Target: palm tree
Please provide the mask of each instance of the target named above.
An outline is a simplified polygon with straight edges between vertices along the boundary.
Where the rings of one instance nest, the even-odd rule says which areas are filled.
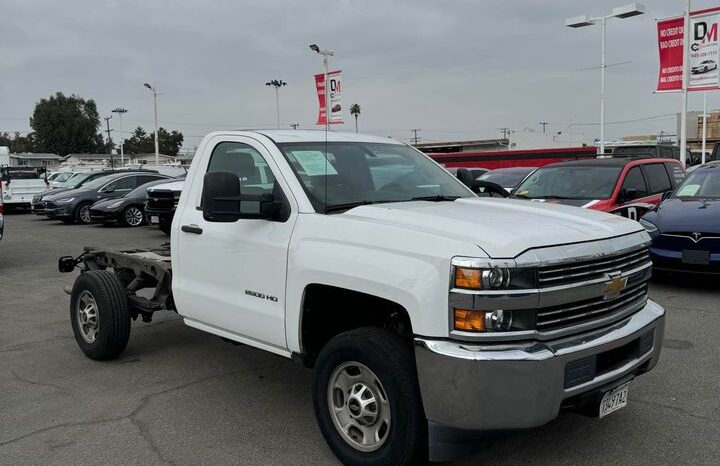
[[[358,131],[358,118],[361,113],[361,108],[359,104],[355,103],[350,107],[350,114],[354,116],[355,118],[356,134]]]

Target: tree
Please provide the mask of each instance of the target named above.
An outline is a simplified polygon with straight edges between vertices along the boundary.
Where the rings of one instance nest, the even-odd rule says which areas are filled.
[[[15,132],[13,136],[8,133],[4,133],[0,133],[0,146],[5,146],[9,147],[9,151],[12,153],[38,152],[36,148],[37,146],[37,142],[35,138],[35,133],[29,133],[25,136],[22,136],[19,132]]]
[[[131,154],[147,154],[154,153],[154,133],[147,133],[141,126],[134,130],[131,137],[124,141],[124,152]],[[169,132],[164,128],[160,127],[158,131],[158,136],[159,152],[174,157],[178,154],[183,142],[184,138],[181,132],[174,130]]]
[[[355,103],[351,105],[350,110],[350,114],[354,116],[355,118],[356,134],[358,131],[358,118],[361,113],[361,108],[359,104]]]
[[[58,91],[54,96],[41,100],[36,105],[30,124],[35,133],[38,151],[54,153],[64,156],[70,153],[90,153],[102,151],[104,147],[102,136],[98,133],[100,121],[96,105],[92,99],[87,100],[75,95],[66,96]]]

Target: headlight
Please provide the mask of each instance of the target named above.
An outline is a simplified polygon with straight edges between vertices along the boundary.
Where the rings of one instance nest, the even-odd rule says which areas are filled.
[[[74,196],[69,198],[64,198],[58,199],[53,202],[57,203],[69,203],[75,200]]]
[[[501,331],[507,331],[511,327],[513,318],[512,311],[498,310],[486,311],[455,309],[454,314],[454,329],[459,331],[474,332]]]
[[[467,289],[496,289],[507,288],[510,283],[510,274],[509,270],[505,268],[495,267],[487,269],[479,269],[463,267],[455,267],[455,287]]]
[[[649,221],[644,219],[640,219],[639,222],[646,230],[649,233],[653,233],[658,231],[658,229],[656,225]]]

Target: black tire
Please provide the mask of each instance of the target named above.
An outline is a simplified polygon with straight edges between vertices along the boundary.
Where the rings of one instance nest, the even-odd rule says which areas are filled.
[[[113,273],[106,270],[99,270],[82,273],[76,280],[71,295],[70,312],[71,324],[76,341],[85,355],[94,360],[108,360],[113,359],[120,355],[126,347],[129,339],[131,323],[130,316],[128,309],[126,292],[118,279]],[[86,330],[81,329],[79,306],[81,306],[81,299],[86,301],[88,294],[94,300],[96,316],[96,333],[93,341],[87,341],[84,335]]]
[[[145,217],[143,208],[139,206],[135,205],[131,205],[124,209],[120,215],[119,220],[121,225],[127,227],[138,227],[145,223]],[[131,210],[141,212],[142,218],[139,223],[133,224],[129,221],[128,217]]]
[[[324,438],[337,457],[346,465],[405,465],[426,463],[428,457],[427,426],[418,385],[412,346],[387,329],[366,327],[349,331],[336,336],[323,348],[317,360],[314,377],[313,396],[315,414]],[[370,369],[377,377],[389,401],[391,420],[384,442],[375,451],[361,451],[346,441],[335,425],[329,408],[330,398],[328,388],[336,369],[349,362],[359,363]],[[346,404],[350,397],[344,398]]]
[[[89,224],[93,222],[89,218],[89,208],[92,203],[88,202],[83,202],[78,205],[75,210],[74,215],[74,219],[76,223],[83,224]],[[83,213],[84,209],[88,209],[88,217],[83,217]]]
[[[159,229],[164,233],[167,235],[171,235],[171,230],[172,220],[165,217],[160,217],[159,222]]]

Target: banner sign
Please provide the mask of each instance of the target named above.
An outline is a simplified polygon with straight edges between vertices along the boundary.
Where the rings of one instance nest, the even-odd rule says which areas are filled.
[[[690,28],[689,47],[687,59],[683,61],[684,18],[678,17],[657,21],[658,45],[660,64],[657,91],[677,91],[682,90],[682,77],[684,64],[689,65],[688,80],[688,91],[717,90],[720,86],[719,55],[718,24],[720,20],[720,9],[714,8],[690,13]]]
[[[681,17],[657,21],[659,55],[660,59],[660,65],[657,91],[670,91],[682,89],[683,52],[683,39],[684,19]]]
[[[688,90],[706,90],[717,89],[720,85],[718,69],[718,23],[720,15],[716,12],[714,13],[690,17],[689,67]]]
[[[341,98],[342,96],[341,70],[333,71],[328,73],[330,103],[330,124],[342,124],[343,122]],[[316,88],[318,96],[319,106],[319,113],[316,125],[326,125],[326,104],[325,100],[326,96],[326,88],[324,80],[324,73],[315,75]]]

